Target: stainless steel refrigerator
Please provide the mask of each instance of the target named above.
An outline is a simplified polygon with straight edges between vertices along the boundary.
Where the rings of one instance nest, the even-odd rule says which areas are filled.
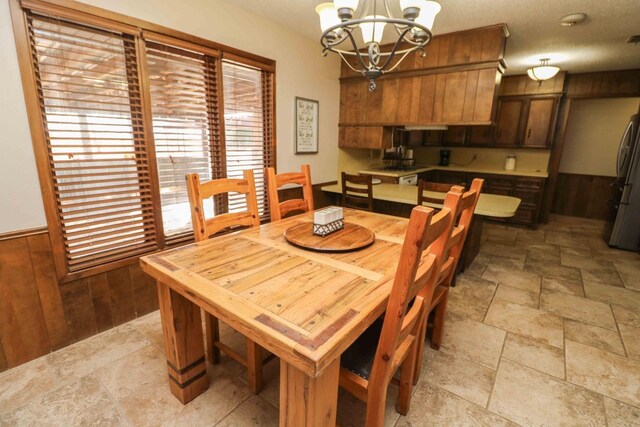
[[[623,135],[617,158],[617,182],[622,194],[618,205],[616,218],[609,244],[613,247],[640,252],[640,113],[631,117]]]

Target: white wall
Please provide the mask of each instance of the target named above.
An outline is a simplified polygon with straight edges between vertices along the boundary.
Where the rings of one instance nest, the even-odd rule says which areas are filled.
[[[90,4],[188,33],[272,59],[276,60],[276,91],[277,163],[279,171],[299,170],[301,164],[310,163],[313,183],[333,181],[336,177],[339,101],[339,59],[335,56],[322,57],[319,41],[307,38],[236,6],[217,0],[87,0]],[[0,233],[45,225],[45,218],[32,148],[7,0],[0,0],[0,105]],[[312,155],[294,155],[294,99],[295,95],[320,101],[319,153]]]
[[[622,135],[631,115],[637,113],[640,103],[640,98],[608,98],[604,99],[592,99],[572,101],[559,172],[566,173],[602,176],[616,176],[616,164],[617,152]]]

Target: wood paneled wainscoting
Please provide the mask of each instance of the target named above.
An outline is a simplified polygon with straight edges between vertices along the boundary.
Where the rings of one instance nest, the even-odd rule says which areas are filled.
[[[615,181],[615,177],[559,173],[552,208],[552,213],[580,217],[613,221],[615,218],[615,210],[612,202],[616,197],[616,190],[610,185]]]
[[[141,271],[138,263],[66,283],[59,283],[56,277],[51,246],[47,229],[43,228],[0,234],[0,372],[27,362],[158,309],[158,299],[155,281]],[[320,188],[335,182],[314,184],[314,198],[318,209],[332,203]],[[299,187],[281,190],[282,199],[298,197]]]
[[[61,284],[57,282],[50,242],[46,228],[36,230],[0,235],[0,371],[11,368],[156,310],[158,305],[155,281],[142,272],[137,263],[83,279]]]

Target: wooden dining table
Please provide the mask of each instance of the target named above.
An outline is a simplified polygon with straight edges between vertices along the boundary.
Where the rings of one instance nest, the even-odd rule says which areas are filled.
[[[143,270],[157,280],[170,390],[185,405],[208,388],[200,308],[215,316],[280,358],[280,426],[335,426],[341,354],[384,312],[391,288],[408,220],[376,213],[344,209],[345,223],[354,223],[375,232],[375,241],[363,249],[340,253],[315,252],[297,247],[287,242],[283,235],[286,230],[305,222],[312,222],[312,212],[143,257],[141,263]]]

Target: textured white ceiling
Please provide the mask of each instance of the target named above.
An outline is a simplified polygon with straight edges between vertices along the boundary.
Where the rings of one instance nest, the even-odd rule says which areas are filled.
[[[507,74],[523,74],[527,68],[538,63],[538,58],[549,57],[552,65],[557,65],[569,72],[582,72],[640,68],[640,45],[627,44],[625,39],[634,34],[640,34],[640,0],[439,0],[442,10],[436,19],[433,30],[435,35],[501,23],[507,23],[511,35],[508,40],[505,58],[508,66]],[[314,10],[316,5],[322,2],[317,0],[224,0],[284,25],[312,39],[319,40],[321,33],[317,16]],[[563,27],[559,24],[561,16],[578,12],[586,13],[588,17],[585,23],[572,27]],[[322,50],[318,42],[319,55]],[[392,31],[384,31],[388,36]]]

